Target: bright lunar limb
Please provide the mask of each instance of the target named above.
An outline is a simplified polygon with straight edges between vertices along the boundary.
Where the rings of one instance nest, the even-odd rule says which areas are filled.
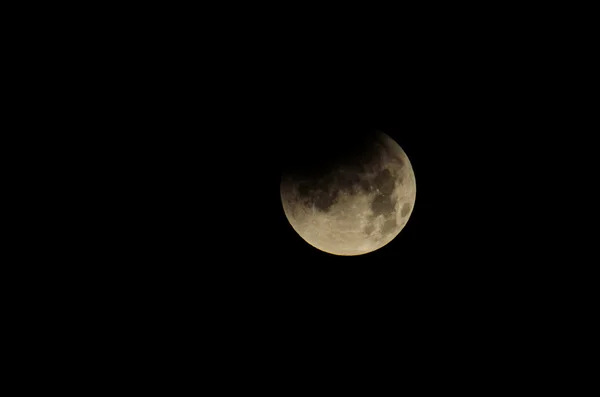
[[[352,157],[326,167],[310,174],[284,173],[281,180],[280,191],[284,212],[293,229],[308,243],[318,249],[332,254],[349,256],[365,254],[383,247],[395,238],[405,226],[414,208],[416,195],[416,183],[413,168],[405,152],[391,137],[379,131],[369,141],[363,151],[352,153]]]

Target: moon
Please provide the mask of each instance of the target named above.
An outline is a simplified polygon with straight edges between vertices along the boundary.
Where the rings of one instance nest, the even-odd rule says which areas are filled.
[[[329,160],[314,167],[314,159],[307,159],[312,165],[296,170],[282,173],[280,191],[283,208],[288,221],[301,238],[314,247],[330,254],[346,256],[362,255],[379,249],[391,242],[405,227],[414,209],[416,196],[416,182],[412,165],[407,155],[397,142],[384,132],[377,132],[350,150],[340,150],[341,154],[332,155]]]

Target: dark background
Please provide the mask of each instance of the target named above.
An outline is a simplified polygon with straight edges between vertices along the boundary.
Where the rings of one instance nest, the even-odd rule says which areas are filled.
[[[552,354],[547,329],[556,329],[555,312],[572,310],[564,304],[570,281],[563,276],[578,258],[566,235],[582,233],[582,227],[562,227],[561,220],[573,218],[572,191],[577,189],[576,172],[566,171],[564,154],[578,154],[582,142],[569,145],[574,120],[560,103],[562,85],[571,85],[561,64],[572,57],[558,53],[565,35],[531,23],[545,17],[515,9],[516,18],[502,18],[495,10],[471,16],[466,10],[454,10],[456,16],[434,7],[417,14],[404,10],[389,14],[393,20],[352,18],[308,9],[309,19],[297,12],[260,13],[269,23],[239,9],[222,12],[220,19],[210,12],[155,11],[158,16],[144,17],[143,10],[120,12],[85,36],[76,28],[64,28],[64,39],[40,34],[34,42],[49,41],[36,55],[28,79],[42,75],[33,101],[58,104],[59,110],[26,117],[43,121],[45,131],[73,130],[75,138],[57,133],[43,136],[81,159],[64,161],[64,170],[78,174],[65,180],[69,193],[53,181],[69,172],[49,173],[50,189],[41,191],[35,198],[53,195],[76,219],[67,225],[49,199],[47,212],[57,219],[34,231],[42,236],[57,234],[55,224],[70,230],[48,248],[29,247],[23,252],[42,251],[44,272],[70,287],[39,280],[82,308],[67,314],[81,325],[80,314],[91,314],[90,326],[153,355],[156,339],[169,347],[183,340],[180,351],[188,352],[192,342],[215,348],[219,360],[252,368],[270,346],[269,360],[275,364],[302,356],[311,368],[325,355],[350,359],[361,352],[394,352],[386,359],[424,368],[433,361],[451,369],[469,346],[473,363],[507,354],[511,366],[526,352]],[[310,149],[357,133],[365,128],[385,131],[401,145],[411,160],[417,183],[416,205],[406,227],[393,242],[373,253],[355,257],[340,257],[320,252],[302,240],[287,222],[279,197],[280,174],[290,157],[310,156]],[[100,326],[97,312],[111,319]],[[415,361],[403,359],[407,351],[414,351]],[[65,256],[76,265],[61,265]]]
[[[84,81],[92,81],[99,104],[85,120],[99,126],[98,141],[111,146],[98,163],[115,174],[106,180],[112,188],[94,192],[105,203],[98,210],[108,227],[99,240],[98,254],[107,256],[111,274],[128,286],[147,288],[150,297],[174,296],[179,302],[196,302],[198,294],[210,302],[231,302],[231,307],[266,306],[282,313],[306,303],[329,302],[323,313],[354,310],[362,302],[370,302],[368,309],[414,310],[417,317],[443,311],[450,319],[459,308],[470,307],[469,314],[491,312],[493,307],[536,292],[536,287],[562,270],[552,264],[556,251],[548,236],[556,232],[561,215],[557,206],[570,186],[559,150],[566,133],[554,134],[565,120],[565,112],[554,105],[561,83],[554,80],[558,38],[549,38],[522,22],[522,29],[492,23],[490,15],[464,24],[428,10],[420,20],[403,13],[402,22],[366,24],[347,19],[348,29],[326,24],[289,23],[287,17],[255,26],[242,15],[221,29],[196,21],[158,25],[148,20],[149,27],[116,37],[115,46],[106,46],[112,57],[102,57],[93,52],[79,62],[95,66]],[[281,205],[279,187],[281,171],[290,157],[308,154],[324,140],[331,142],[365,129],[379,129],[391,135],[407,153],[415,172],[417,188],[415,208],[405,228],[393,242],[373,253],[355,257],[339,257],[316,250],[299,237],[288,223]]]
[[[416,27],[396,42],[361,42],[350,37],[339,41],[323,40],[332,34],[251,36],[220,34],[218,39],[207,39],[193,52],[187,40],[169,42],[161,59],[131,71],[130,88],[142,101],[125,109],[148,127],[139,130],[134,149],[141,157],[130,180],[150,190],[144,199],[152,216],[141,220],[154,235],[145,249],[152,261],[170,260],[176,263],[212,263],[199,271],[219,272],[224,268],[248,277],[261,277],[257,273],[289,275],[290,280],[343,277],[388,280],[410,279],[447,285],[449,279],[461,283],[482,271],[492,280],[500,280],[511,265],[496,265],[523,248],[533,205],[524,193],[538,182],[532,176],[538,166],[531,155],[530,147],[543,148],[539,128],[533,128],[537,118],[550,116],[538,98],[545,86],[536,82],[543,74],[528,58],[528,43],[508,45],[492,33],[480,36],[459,29],[446,36],[443,29],[432,30]],[[404,231],[389,245],[371,254],[355,257],[339,257],[316,250],[295,233],[284,216],[279,196],[279,180],[282,168],[291,157],[299,157],[325,142],[348,139],[366,129],[379,129],[391,135],[407,152],[416,174],[417,192],[416,206]],[[146,211],[145,204],[134,203],[133,213]],[[182,265],[183,273],[198,270]]]
[[[422,95],[423,85],[404,90],[405,99],[398,100],[374,91],[358,91],[351,97],[324,95],[321,85],[327,86],[329,78],[316,78],[312,81],[318,88],[306,90],[290,83],[288,92],[266,101],[265,94],[257,97],[263,102],[258,106],[250,100],[222,111],[223,122],[214,119],[198,121],[197,131],[182,135],[157,152],[173,151],[161,161],[156,171],[161,178],[152,199],[156,203],[161,219],[149,230],[156,230],[163,240],[153,241],[149,251],[164,250],[161,256],[148,255],[154,261],[169,260],[186,272],[232,273],[268,284],[283,277],[290,284],[349,278],[351,284],[363,281],[372,288],[377,284],[412,280],[414,289],[420,282],[447,285],[449,278],[463,283],[465,274],[471,279],[474,272],[491,272],[500,257],[515,248],[514,233],[507,233],[518,214],[509,210],[514,207],[514,198],[496,185],[496,181],[511,179],[511,169],[503,159],[511,156],[511,144],[502,145],[503,136],[489,133],[482,138],[476,126],[485,116],[473,113],[483,111],[474,98],[467,109],[445,99],[442,105],[439,98],[448,88],[432,86],[433,94]],[[396,140],[409,156],[416,176],[417,192],[415,207],[407,225],[392,243],[370,254],[353,257],[341,257],[322,252],[305,242],[293,229],[286,218],[281,204],[279,186],[282,168],[293,158],[310,162],[313,150],[324,145],[335,150],[336,140],[353,140],[362,132],[374,129],[384,131]],[[192,263],[207,263],[202,267],[193,267]],[[455,101],[465,100],[457,93]]]

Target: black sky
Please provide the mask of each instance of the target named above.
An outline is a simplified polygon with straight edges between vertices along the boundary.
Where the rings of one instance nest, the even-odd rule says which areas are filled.
[[[478,34],[480,27],[449,29],[450,22],[433,30],[421,24],[399,26],[394,40],[320,40],[321,36],[301,30],[287,36],[261,32],[251,36],[222,33],[192,51],[190,41],[168,42],[169,57],[159,62],[161,79],[153,86],[143,82],[145,96],[138,119],[147,121],[148,129],[138,129],[134,150],[145,158],[130,179],[134,184],[145,178],[150,190],[141,203],[131,203],[134,212],[144,208],[141,223],[153,235],[144,246],[153,261],[173,261],[193,278],[193,271],[229,272],[268,279],[277,274],[290,279],[340,277],[346,274],[376,277],[381,281],[405,279],[465,283],[478,275],[489,281],[524,273],[517,261],[534,259],[542,240],[537,237],[544,200],[533,199],[531,191],[549,188],[539,180],[548,166],[556,173],[552,151],[548,149],[548,129],[540,128],[540,119],[551,125],[556,116],[541,99],[550,89],[528,43],[497,34]],[[366,129],[382,130],[394,138],[408,154],[414,168],[417,187],[416,204],[408,224],[394,241],[372,254],[355,257],[336,257],[311,247],[296,234],[287,221],[280,202],[279,179],[286,162],[326,142],[330,143]],[[539,155],[552,158],[538,163]],[[194,263],[209,263],[199,269]]]
[[[174,234],[183,238],[176,244],[189,259],[209,258],[209,251],[215,250],[223,262],[259,260],[272,266],[302,267],[308,264],[382,263],[401,269],[419,269],[425,264],[442,268],[452,261],[471,261],[486,243],[480,229],[494,230],[485,223],[496,220],[503,211],[499,206],[492,211],[485,204],[500,197],[486,190],[500,167],[505,167],[516,142],[502,131],[502,96],[482,97],[479,83],[465,81],[467,73],[458,71],[451,77],[446,67],[441,74],[432,60],[412,63],[402,60],[387,65],[400,71],[396,79],[377,79],[377,67],[371,68],[373,81],[352,79],[353,72],[337,67],[308,69],[302,64],[273,74],[259,72],[252,78],[223,71],[211,87],[210,95],[192,107],[193,96],[187,95],[173,99],[152,136],[160,150],[150,156],[167,188],[158,194],[180,203],[172,205],[173,216],[166,216],[175,223]],[[279,197],[279,180],[282,169],[293,157],[310,161],[311,150],[325,146],[335,149],[335,142],[354,139],[356,135],[368,130],[381,130],[393,137],[407,153],[414,168],[417,186],[416,204],[408,224],[393,242],[372,254],[351,258],[342,258],[323,253],[310,246],[295,233],[285,218]],[[162,126],[175,132],[160,132]],[[371,65],[370,61],[353,66]]]
[[[230,365],[261,372],[257,379],[284,379],[277,371],[305,375],[324,362],[326,375],[339,358],[358,367],[379,362],[396,375],[403,372],[398,363],[422,373],[425,387],[431,382],[429,367],[456,368],[471,379],[474,372],[457,364],[464,360],[483,371],[510,375],[518,363],[531,367],[532,345],[548,356],[564,335],[548,338],[549,332],[573,323],[556,317],[557,310],[571,311],[587,299],[565,305],[570,281],[563,276],[582,262],[593,269],[597,254],[586,257],[568,244],[583,234],[597,247],[592,211],[573,216],[580,202],[573,192],[597,184],[597,177],[576,179],[583,168],[569,169],[566,156],[579,157],[587,141],[570,139],[578,130],[593,136],[594,128],[578,128],[563,104],[576,96],[563,94],[557,81],[563,75],[565,86],[589,86],[588,81],[574,82],[579,63],[570,72],[562,65],[574,58],[558,53],[559,44],[572,49],[579,38],[565,40],[565,32],[536,25],[541,21],[560,28],[560,18],[546,18],[540,6],[528,15],[517,7],[505,16],[498,10],[426,4],[418,14],[405,8],[366,17],[362,4],[354,18],[344,5],[330,11],[293,4],[289,11],[247,3],[216,10],[155,7],[153,16],[143,14],[154,6],[135,6],[129,16],[116,9],[93,30],[96,39],[67,27],[67,40],[51,39],[47,54],[35,56],[33,75],[44,69],[56,88],[23,89],[24,95],[58,106],[56,122],[32,109],[25,119],[40,120],[43,126],[22,134],[39,145],[38,134],[94,164],[92,168],[47,146],[51,164],[59,159],[78,174],[66,178],[69,189],[51,187],[64,173],[49,171],[50,189],[36,188],[31,207],[46,205],[57,221],[22,223],[52,243],[49,249],[27,240],[23,253],[41,253],[41,259],[30,263],[18,256],[15,266],[27,271],[26,283],[38,273],[35,266],[60,281],[41,279],[50,292],[36,299],[35,307],[60,292],[82,307],[67,314],[84,336],[83,348],[112,335],[124,346],[113,357],[120,358],[137,341],[144,356],[156,358],[157,344],[186,356],[175,362],[216,369],[227,377],[221,384],[252,387],[227,371]],[[416,203],[407,225],[391,243],[373,253],[349,258],[324,253],[306,243],[288,223],[280,201],[280,174],[290,160],[311,159],[311,150],[335,149],[337,143],[367,130],[380,130],[390,135],[408,154],[416,177]],[[504,356],[508,363],[497,372],[480,363]],[[65,325],[56,319],[34,325],[33,330],[49,328],[63,331]],[[85,329],[100,329],[109,326],[99,337],[88,338]],[[88,304],[84,293],[93,294],[100,311]],[[384,357],[359,359],[361,349]],[[579,272],[570,287],[580,290],[578,280],[590,277]],[[17,302],[29,292],[25,288],[9,297]],[[79,11],[73,18],[87,24],[88,16]],[[63,207],[77,222],[63,221]],[[582,225],[563,226],[562,222],[575,218]],[[64,138],[63,131],[73,124],[73,137]],[[6,209],[20,217],[30,209]],[[68,305],[49,306],[50,316]],[[217,361],[206,357],[207,350],[215,349]],[[593,55],[592,46],[575,51]],[[8,76],[18,84],[30,79]],[[92,316],[89,324],[79,321],[86,314]],[[64,45],[74,37],[81,43]],[[296,371],[288,362],[303,366]]]

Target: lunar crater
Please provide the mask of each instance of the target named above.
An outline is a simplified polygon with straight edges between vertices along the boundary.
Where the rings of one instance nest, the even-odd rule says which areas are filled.
[[[402,217],[406,217],[410,212],[410,204],[408,203],[404,203],[401,211],[401,215]]]

